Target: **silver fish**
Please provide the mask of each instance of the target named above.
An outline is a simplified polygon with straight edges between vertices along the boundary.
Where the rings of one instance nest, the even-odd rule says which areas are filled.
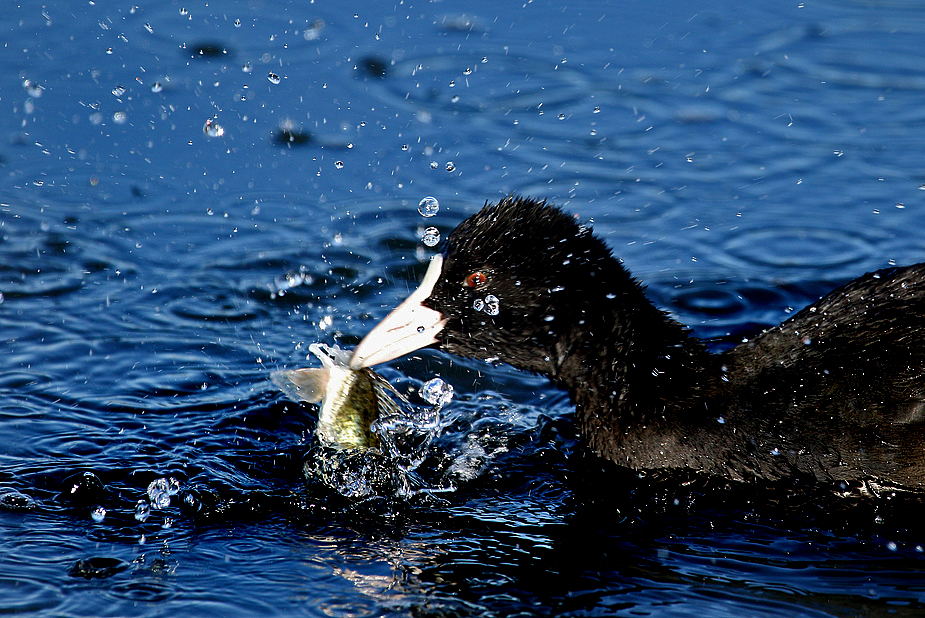
[[[293,400],[321,404],[316,432],[322,444],[338,448],[368,449],[377,447],[379,443],[378,436],[371,430],[371,426],[381,414],[393,414],[399,409],[388,393],[397,394],[388,382],[368,368],[351,369],[349,365],[350,352],[339,348],[316,343],[309,346],[309,351],[321,360],[323,367],[315,368],[275,371],[271,376],[272,382]]]

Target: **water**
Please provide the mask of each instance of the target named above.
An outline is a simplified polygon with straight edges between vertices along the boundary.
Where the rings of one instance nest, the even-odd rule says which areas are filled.
[[[925,131],[922,8],[908,2],[690,3],[473,3],[463,12],[445,4],[274,5],[194,2],[87,3],[80,12],[53,7],[11,6],[0,46],[0,328],[3,356],[0,460],[0,610],[31,615],[479,615],[841,616],[922,614],[923,506],[916,497],[836,498],[807,489],[683,486],[605,469],[581,454],[567,398],[539,378],[501,366],[422,351],[380,369],[399,391],[411,396],[436,375],[453,388],[453,399],[436,415],[387,420],[405,440],[391,456],[409,480],[402,496],[376,478],[381,461],[360,460],[352,499],[315,478],[304,490],[303,462],[335,475],[311,441],[316,411],[285,401],[268,380],[274,368],[303,366],[312,341],[350,347],[418,283],[434,250],[421,243],[422,199],[440,201],[426,225],[447,231],[486,201],[516,193],[548,198],[594,228],[647,286],[652,299],[721,349],[781,320],[843,281],[875,268],[924,260],[923,221]],[[220,140],[203,124],[220,118]]]

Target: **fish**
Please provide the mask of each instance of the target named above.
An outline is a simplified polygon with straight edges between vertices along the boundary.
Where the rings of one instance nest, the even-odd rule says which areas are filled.
[[[308,350],[322,362],[322,368],[307,368],[277,371],[271,374],[271,381],[292,400],[321,404],[316,434],[322,445],[342,449],[376,449],[379,445],[379,438],[371,426],[381,416],[398,413],[399,409],[389,393],[401,397],[386,380],[368,368],[353,369],[350,365],[351,351],[314,342]]]

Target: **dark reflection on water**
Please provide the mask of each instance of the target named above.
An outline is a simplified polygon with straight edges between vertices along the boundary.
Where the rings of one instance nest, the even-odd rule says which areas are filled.
[[[862,487],[772,486],[729,487],[621,472],[582,454],[567,398],[536,376],[426,350],[388,364],[380,372],[412,400],[424,381],[439,375],[457,391],[417,468],[422,491],[347,499],[318,478],[302,481],[304,465],[321,457],[311,441],[317,410],[285,401],[267,379],[272,370],[303,365],[314,340],[350,347],[420,280],[432,251],[419,242],[427,225],[446,232],[485,201],[515,192],[548,197],[593,225],[648,288],[651,298],[720,350],[752,336],[861,272],[925,259],[922,225],[925,74],[919,51],[925,16],[915,3],[726,3],[718,0],[695,7],[682,3],[602,5],[598,2],[448,5],[256,3],[151,2],[122,7],[9,7],[0,56],[0,302],[0,464],[0,612],[45,615],[592,616],[917,616],[925,604],[921,497],[889,493],[861,499]],[[416,207],[429,194],[442,205],[436,217],[424,219]],[[158,486],[178,489],[158,504]]]

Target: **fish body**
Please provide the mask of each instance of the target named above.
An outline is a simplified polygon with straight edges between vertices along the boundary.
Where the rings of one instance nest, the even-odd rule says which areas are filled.
[[[370,428],[381,414],[394,412],[396,406],[387,393],[388,383],[368,368],[351,369],[349,365],[350,353],[345,350],[316,343],[309,347],[310,352],[321,360],[323,367],[280,371],[272,373],[271,380],[293,400],[320,404],[319,419],[316,432],[321,443],[331,447],[361,449],[376,448],[379,443],[378,436]]]

